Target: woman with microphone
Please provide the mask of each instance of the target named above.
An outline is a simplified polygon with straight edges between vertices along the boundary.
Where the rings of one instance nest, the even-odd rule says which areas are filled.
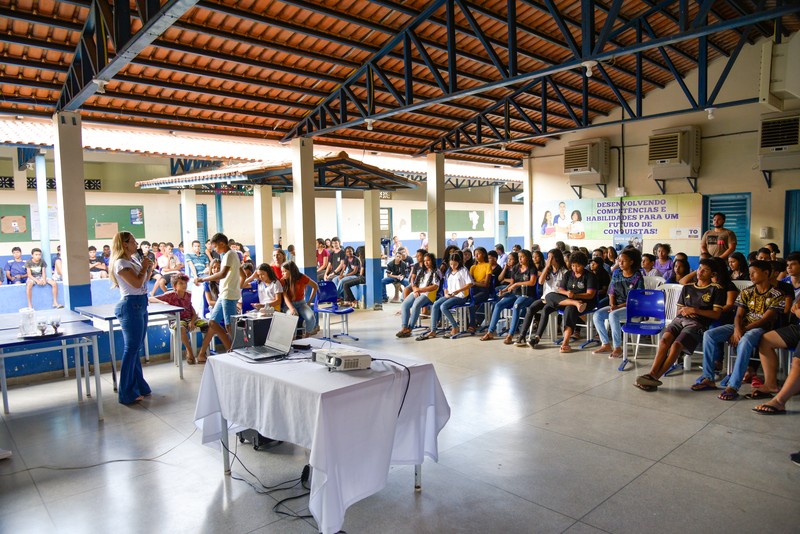
[[[138,355],[143,344],[147,328],[148,319],[147,304],[148,306],[147,283],[152,273],[153,265],[152,261],[138,250],[138,243],[131,233],[122,231],[116,234],[112,242],[109,263],[109,273],[112,288],[120,287],[121,299],[115,309],[115,314],[121,326],[124,340],[124,346],[118,391],[119,402],[123,404],[132,404],[151,394],[151,389],[144,379],[141,363]]]

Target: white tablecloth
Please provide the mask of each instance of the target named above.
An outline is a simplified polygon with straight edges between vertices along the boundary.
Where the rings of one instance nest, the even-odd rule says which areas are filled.
[[[372,369],[352,372],[329,372],[324,366],[306,361],[288,361],[264,364],[252,364],[232,355],[219,355],[209,358],[202,379],[194,421],[202,431],[203,443],[218,445],[223,431],[223,420],[228,422],[228,433],[251,427],[263,435],[297,444],[310,450],[310,463],[313,469],[309,508],[323,534],[341,530],[346,509],[352,504],[381,490],[386,484],[390,464],[422,464],[426,455],[438,462],[437,436],[449,419],[450,409],[432,364],[369,351],[373,358],[391,358],[410,368],[411,381],[401,414],[397,415],[409,375],[404,369],[388,362],[372,362]],[[318,339],[311,343],[320,346]]]

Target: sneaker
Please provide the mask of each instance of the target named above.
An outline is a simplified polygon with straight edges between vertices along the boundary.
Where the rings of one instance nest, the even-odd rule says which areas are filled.
[[[800,452],[790,454],[790,458],[792,462],[796,465],[800,466]]]
[[[539,342],[541,340],[540,339],[538,335],[534,335],[528,342],[528,344],[531,348],[535,348]]]
[[[6,459],[11,457],[12,455],[12,451],[3,449],[0,449],[0,460]]]

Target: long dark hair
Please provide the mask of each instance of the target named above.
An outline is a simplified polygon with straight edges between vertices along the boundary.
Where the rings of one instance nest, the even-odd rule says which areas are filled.
[[[461,269],[464,265],[464,262],[462,254],[458,253],[454,253],[449,256],[449,261],[455,261],[458,265],[456,271]]]
[[[632,263],[632,270],[637,273],[641,268],[641,262],[642,256],[638,249],[630,247],[632,248],[625,248],[618,254],[627,256]]]
[[[554,249],[549,250],[547,254],[552,255],[556,263],[557,270],[559,270],[566,267],[564,256],[561,250],[557,248],[552,248]]]
[[[296,300],[294,294],[295,284],[303,277],[294,261],[287,261],[281,267],[286,270],[287,274],[283,279],[283,283],[284,291],[287,295],[290,301],[294,302]]]
[[[730,255],[730,259],[731,258],[735,259],[738,263],[738,271],[744,273],[748,273],[748,265],[747,260],[744,255],[740,252],[735,252]]]
[[[266,263],[263,263],[258,266],[258,270],[265,273],[269,279],[271,283],[279,280],[275,272],[270,265]]]
[[[541,250],[534,250],[532,253],[532,258],[533,264],[536,268],[537,271],[543,271],[545,264],[545,258]]]

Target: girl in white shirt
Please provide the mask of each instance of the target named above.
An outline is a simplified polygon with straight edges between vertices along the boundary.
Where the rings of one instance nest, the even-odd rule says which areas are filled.
[[[255,277],[259,280],[258,285],[258,291],[259,303],[253,305],[257,309],[271,307],[280,312],[283,295],[283,288],[279,280],[271,266],[265,263],[261,263],[255,273]]]
[[[464,305],[468,301],[471,288],[474,282],[467,269],[463,264],[463,256],[459,251],[451,255],[449,259],[450,270],[446,273],[444,295],[433,303],[431,314],[431,331],[418,337],[417,341],[435,338],[440,315],[446,318],[452,328],[450,332],[443,337],[450,338],[460,333],[458,324],[452,314],[451,309],[456,306]]]

